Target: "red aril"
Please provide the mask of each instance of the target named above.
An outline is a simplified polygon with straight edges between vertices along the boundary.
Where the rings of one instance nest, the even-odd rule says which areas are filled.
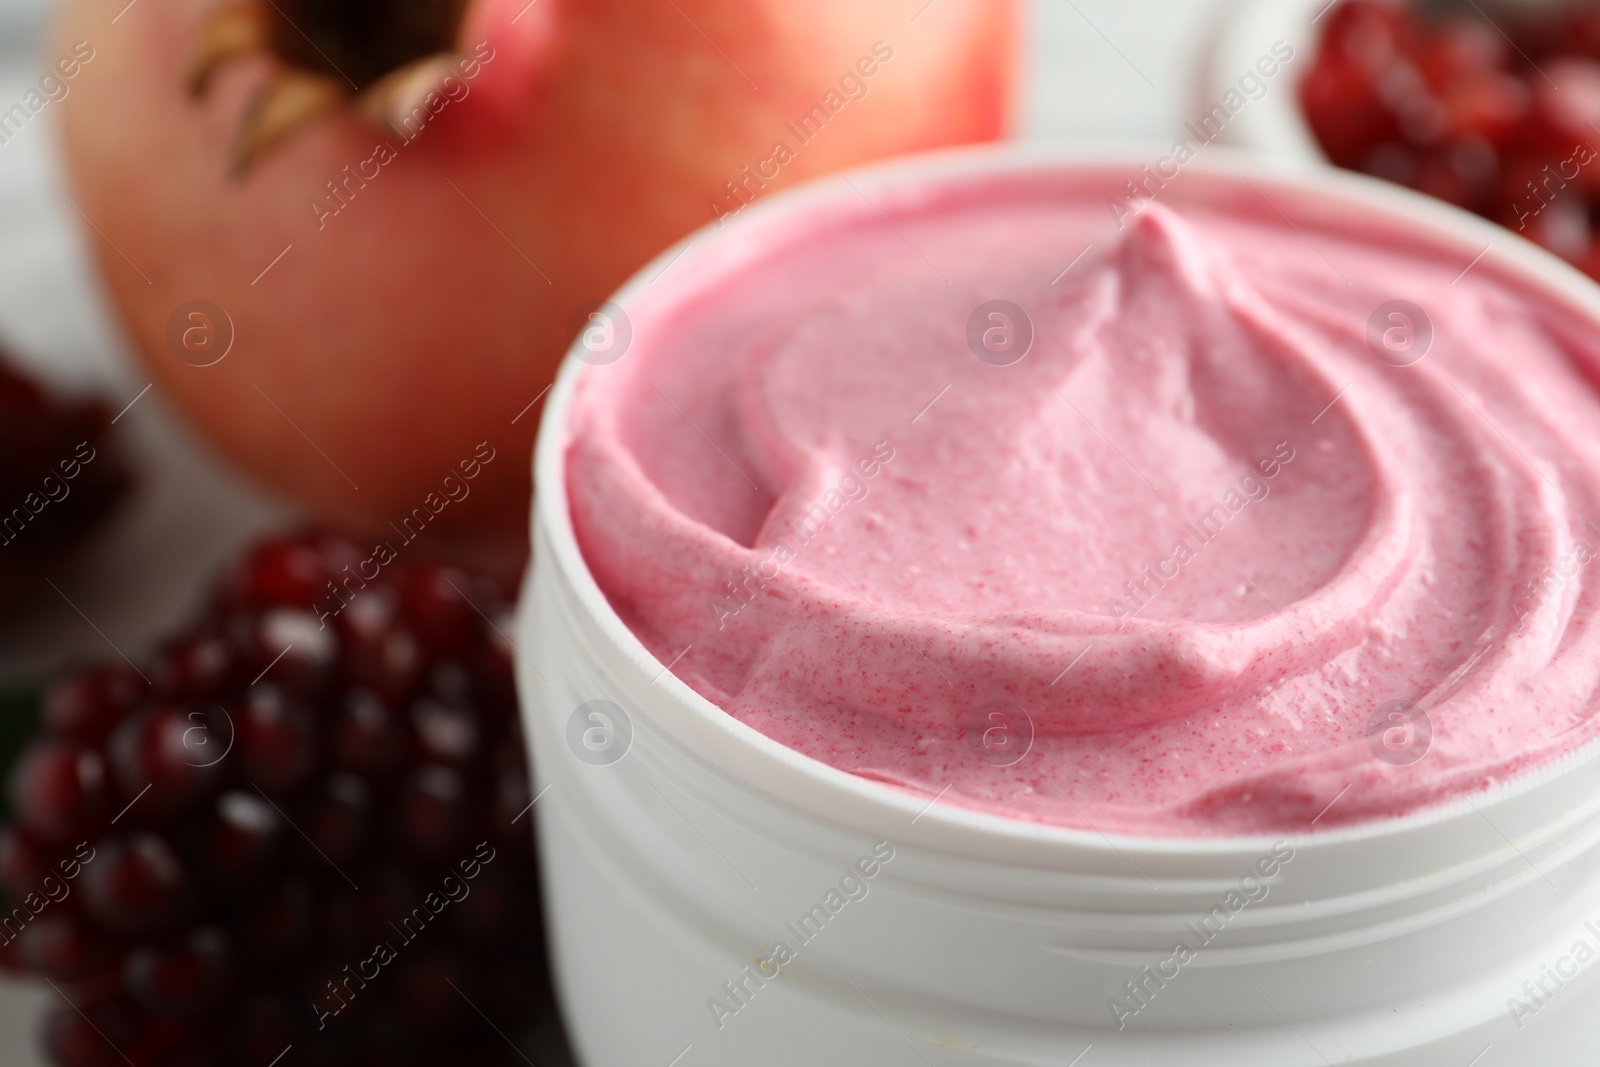
[[[1486,23],[1481,12],[1384,0],[1345,0],[1330,11],[1300,93],[1304,114],[1323,149],[1333,162],[1404,184],[1494,219],[1594,275],[1600,277],[1594,227],[1600,216],[1600,17],[1590,4],[1558,10],[1539,4],[1505,12],[1503,22]]]
[[[115,815],[116,792],[104,759],[99,752],[70,741],[50,739],[37,742],[21,755],[12,779],[12,796],[19,823],[37,836],[63,843],[93,834]]]

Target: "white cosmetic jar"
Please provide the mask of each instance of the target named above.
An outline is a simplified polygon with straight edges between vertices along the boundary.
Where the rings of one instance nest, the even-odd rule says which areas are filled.
[[[569,517],[565,457],[574,384],[601,359],[579,339],[547,400],[537,450],[532,565],[518,610],[519,686],[535,774],[537,822],[556,980],[575,1050],[588,1067],[801,1064],[1271,1065],[1372,1064],[1454,1067],[1594,1062],[1586,1012],[1600,1002],[1600,750],[1593,745],[1489,791],[1399,819],[1258,838],[1162,839],[1107,835],[1005,819],[892,788],[811,760],[734,720],[680,681],[621,622],[587,568]],[[622,308],[635,344],[665,321],[678,286],[705,270],[724,270],[822,206],[863,197],[891,215],[905,187],[1064,172],[1103,174],[1113,189],[1161,153],[1047,154],[1006,148],[942,153],[826,180],[768,199],[666,251],[613,296],[598,344],[615,343]],[[1463,265],[1490,247],[1501,264],[1600,323],[1600,289],[1561,262],[1507,232],[1441,203],[1357,175],[1288,169],[1206,148],[1161,195],[1179,202],[1226,196],[1248,181],[1291,218],[1385,218],[1460,251]]]

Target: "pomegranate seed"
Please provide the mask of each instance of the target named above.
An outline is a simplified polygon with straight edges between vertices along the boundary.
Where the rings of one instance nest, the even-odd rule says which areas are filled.
[[[238,590],[243,600],[251,604],[265,606],[279,606],[306,609],[325,595],[325,586],[331,575],[326,571],[323,557],[316,549],[298,539],[273,539],[258,545],[247,558],[239,576]]]
[[[243,959],[256,970],[267,971],[294,960],[310,945],[316,926],[317,895],[308,879],[300,876],[292,876],[245,912],[237,926],[239,951]]]
[[[405,576],[401,594],[406,613],[416,637],[431,656],[448,656],[464,650],[476,635],[480,621],[476,610],[464,595],[473,584],[464,573],[450,568],[415,568]]]
[[[225,888],[248,888],[273,870],[283,851],[286,830],[279,812],[253,792],[231,791],[219,797],[212,822],[205,839],[204,864],[214,883]]]
[[[83,1006],[81,1011],[67,1003],[52,1008],[46,1018],[43,1030],[43,1044],[50,1058],[62,1067],[127,1067],[121,1048],[132,1048],[143,1029],[137,1010],[125,1001],[116,1000]]]
[[[0,496],[8,510],[18,507],[29,494],[38,492],[44,479],[71,480],[71,491],[34,515],[18,530],[14,522],[1,539],[8,550],[0,563],[0,579],[9,579],[28,567],[26,557],[49,558],[79,542],[105,518],[124,496],[130,478],[109,437],[111,415],[100,403],[71,402],[49,395],[10,367],[9,361],[0,353]],[[85,456],[84,445],[93,449],[93,462],[81,463],[75,457]]]
[[[1310,68],[1299,87],[1301,104],[1324,150],[1336,164],[1353,167],[1374,145],[1397,139],[1400,135],[1398,119],[1383,101],[1367,71],[1351,62],[1330,59]]]
[[[152,667],[150,675],[156,694],[163,699],[178,703],[194,700],[216,701],[223,697],[225,688],[231,677],[232,651],[227,643],[214,634],[201,634],[181,642],[158,656]]]
[[[162,826],[180,814],[196,809],[220,786],[224,771],[219,760],[229,729],[213,706],[201,704],[176,705],[164,704],[148,707],[125,720],[113,733],[108,746],[131,824]]]
[[[520,753],[499,751],[494,757],[499,766],[493,773],[494,790],[489,814],[490,838],[498,846],[515,851],[525,847],[532,831],[531,792],[527,774],[518,760]]]
[[[207,1030],[195,1027],[186,1020],[156,1017],[150,1019],[139,1040],[129,1052],[129,1057],[136,1063],[150,1063],[173,1067],[217,1067],[218,1063],[213,1037]]]
[[[41,845],[16,825],[0,826],[0,887],[18,896],[38,890],[44,878],[52,872],[52,868]]]
[[[286,794],[301,784],[314,769],[318,755],[316,719],[310,708],[281,689],[261,683],[253,687],[244,705],[234,716],[236,735],[235,749],[245,778],[268,794],[278,796]]]
[[[498,630],[491,629],[485,642],[476,649],[472,655],[470,672],[474,681],[474,695],[492,721],[502,725],[517,714],[516,685],[513,658],[514,652],[500,634],[510,632],[512,625],[508,617],[496,620]]]
[[[486,1000],[478,1003],[493,1018],[521,1018],[528,1003],[538,1003],[552,995],[548,973],[542,968],[532,969],[519,964],[514,960],[502,959],[491,965],[484,973],[482,986],[486,993]]]
[[[386,778],[401,769],[410,756],[410,732],[405,720],[372,691],[363,688],[349,691],[330,725],[328,743],[330,758],[336,766],[376,779]]]
[[[139,832],[103,844],[93,862],[86,865],[82,876],[84,903],[89,915],[116,933],[138,936],[160,933],[179,923],[191,906],[184,869],[176,853],[164,839],[150,832]]]
[[[275,608],[258,615],[231,619],[232,638],[242,658],[242,665],[252,681],[259,678],[277,687],[312,700],[319,698],[329,684],[338,653],[337,635],[333,629],[322,627],[310,612]]]
[[[30,972],[29,963],[23,958],[18,938],[14,938],[8,941],[0,942],[0,973],[15,975],[24,975]]]
[[[1586,58],[1570,58],[1552,64],[1546,72],[1559,90],[1552,88],[1546,83],[1546,90],[1538,93],[1538,104],[1542,117],[1562,133],[1578,137],[1591,137],[1595,134],[1588,124],[1600,120],[1600,61]]]
[[[86,978],[100,970],[112,958],[111,946],[90,923],[74,914],[47,910],[23,928],[19,938],[21,957],[28,968],[56,982],[71,982]]]
[[[1441,88],[1491,72],[1505,70],[1512,51],[1505,38],[1490,24],[1481,20],[1452,22],[1440,27],[1435,36],[1422,40],[1416,50],[1417,65],[1431,86]]]
[[[457,955],[446,951],[421,950],[417,957],[400,977],[398,1005],[405,1019],[424,1031],[437,1031],[456,1026],[465,1021],[467,1012],[474,1011],[463,996],[473,999],[478,990],[473,973]]]
[[[126,986],[136,1002],[155,1015],[187,1017],[203,1015],[226,999],[233,976],[232,952],[227,934],[217,927],[201,927],[168,946],[139,948],[129,956],[125,966]]]
[[[1449,136],[1457,138],[1475,137],[1490,145],[1505,140],[1523,124],[1531,107],[1531,93],[1522,82],[1505,74],[1487,72],[1459,78],[1445,90],[1442,97]]]
[[[377,941],[386,941],[398,948],[405,939],[416,937],[429,923],[419,923],[412,911],[421,906],[427,890],[409,870],[388,862],[364,877],[362,889],[339,894],[336,903],[330,907],[327,916],[330,940],[338,941],[347,938],[364,949]]]
[[[347,773],[335,773],[322,782],[314,794],[305,801],[300,825],[309,839],[326,859],[335,864],[348,864],[359,858],[371,843],[374,804],[371,789],[364,780]]]
[[[302,1038],[306,1012],[304,1004],[291,1002],[283,993],[265,992],[253,997],[240,1008],[225,1030],[229,1037],[229,1062],[245,1067],[269,1067],[289,1047]]]
[[[472,817],[472,801],[463,778],[456,770],[433,764],[413,772],[399,790],[396,799],[396,844],[423,862],[447,862],[466,851],[468,830]]]
[[[516,937],[525,933],[538,908],[538,897],[529,881],[514,874],[509,868],[497,869],[492,866],[484,869],[474,881],[470,895],[456,905],[450,919],[458,930],[478,944],[492,948],[509,936]]]
[[[423,758],[462,768],[481,753],[481,739],[477,716],[466,707],[426,697],[417,702],[412,709],[412,720]]]
[[[61,842],[85,838],[97,832],[116,812],[116,796],[103,756],[95,750],[67,740],[46,739],[34,742],[21,756],[12,780],[12,802],[21,825],[44,839]]]
[[[43,709],[43,723],[48,732],[91,746],[101,745],[114,725],[142,699],[149,688],[131,668],[121,663],[88,669],[80,674],[66,676],[48,689]]]
[[[473,704],[474,681],[465,663],[457,659],[440,660],[428,673],[427,684],[427,695],[437,700],[449,703],[467,705]]]
[[[104,932],[96,928],[93,935],[110,949],[99,966],[91,972],[73,980],[60,983],[61,993],[75,1003],[96,1003],[122,996],[123,990],[123,966],[125,955],[121,942],[108,938]]]

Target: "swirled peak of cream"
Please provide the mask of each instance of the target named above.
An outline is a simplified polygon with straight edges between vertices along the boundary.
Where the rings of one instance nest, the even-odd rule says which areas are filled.
[[[1015,818],[1111,832],[1187,837],[1312,830],[1395,816],[1486,788],[1577,748],[1597,733],[1600,447],[1595,330],[1581,313],[1488,254],[1479,261],[1397,218],[1290,219],[1253,191],[1223,188],[1113,223],[1100,188],[1067,180],[907,193],[879,212],[858,201],[729,237],[723,256],[652,291],[633,308],[634,344],[624,360],[584,371],[568,427],[570,509],[585,561],[624,622],[682,679],[729,714],[808,757],[921,794]]]

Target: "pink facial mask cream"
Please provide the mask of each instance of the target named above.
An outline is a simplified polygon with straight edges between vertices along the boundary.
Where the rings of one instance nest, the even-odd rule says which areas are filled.
[[[1580,747],[1594,736],[1600,645],[1592,564],[1600,539],[1600,399],[1596,393],[1597,340],[1576,311],[1511,274],[1384,221],[1293,222],[1257,192],[1109,218],[1103,194],[1060,177],[1028,186],[923,191],[887,211],[831,207],[787,228],[767,227],[719,272],[700,272],[638,313],[626,358],[584,370],[568,425],[567,470],[572,518],[585,561],[616,612],[663,664],[723,711],[786,746],[846,771],[984,812],[1068,827],[1174,838],[1336,828],[1466,797]]]

